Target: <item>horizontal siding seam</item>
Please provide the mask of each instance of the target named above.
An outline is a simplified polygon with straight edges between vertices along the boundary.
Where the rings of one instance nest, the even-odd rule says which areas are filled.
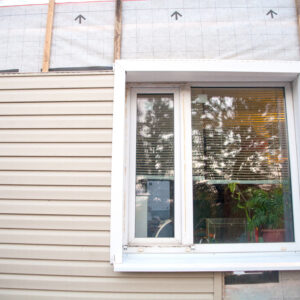
[[[169,279],[173,279],[171,280],[178,279],[188,279],[195,280],[199,279],[199,281],[207,279],[213,279],[210,277],[184,277],[161,276],[163,277],[158,276],[148,277],[150,276],[144,277],[142,276],[137,274],[137,275],[131,276],[125,277],[127,276],[118,276],[102,275],[104,276],[96,275],[67,275],[63,275],[57,274],[53,275],[49,274],[45,274],[31,273],[32,274],[24,273],[4,273],[0,272],[0,275],[5,275],[14,276],[12,275],[21,276],[28,276],[55,277],[62,277],[81,278],[85,278],[83,279],[91,278],[96,279],[94,278],[105,279],[117,279],[115,280],[122,279],[144,279],[145,281],[148,279],[162,279],[160,280]]]
[[[0,288],[0,292],[2,290],[12,290],[37,291],[56,292],[74,293],[83,294],[87,293],[96,294],[123,294],[128,295],[135,294],[142,295],[146,293],[144,292],[137,292],[139,291],[131,292],[124,291],[120,292],[108,291],[103,292],[89,291],[76,291],[66,290],[40,289],[12,288]],[[171,294],[169,295],[177,294],[182,295],[186,295],[188,293],[185,292],[147,292],[147,294],[152,295],[159,295],[161,294],[166,295]],[[207,292],[187,292],[191,295],[211,295],[211,293]]]

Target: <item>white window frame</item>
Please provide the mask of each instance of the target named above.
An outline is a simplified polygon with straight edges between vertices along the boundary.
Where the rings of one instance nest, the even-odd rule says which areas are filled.
[[[296,137],[299,146],[299,118],[294,118],[294,114],[299,114],[299,84],[300,62],[275,62],[195,61],[155,61],[117,61],[115,67],[115,92],[113,136],[112,185],[111,228],[111,260],[116,271],[210,271],[265,270],[300,270],[300,223],[299,170],[297,162],[299,158],[299,147],[297,153]],[[207,244],[193,244],[193,209],[192,184],[191,129],[190,107],[191,100],[190,87],[211,87],[229,86],[233,87],[258,86],[266,87],[277,86],[285,88],[291,169],[295,236],[295,242],[287,243]],[[176,197],[175,220],[175,239],[135,239],[133,235],[134,227],[134,218],[135,156],[135,144],[132,139],[135,134],[136,110],[131,108],[137,93],[169,91],[179,89],[174,98],[178,98],[174,116],[180,119],[182,125],[174,130],[180,132],[180,136],[185,138],[183,142],[175,138],[175,148],[180,149],[180,156],[176,153],[175,166],[175,177],[180,179],[175,184],[175,192],[180,194],[180,202]],[[173,84],[161,84],[169,77]],[[126,92],[126,78],[137,83],[127,83],[127,95]],[[190,81],[189,85],[181,83],[185,81]],[[127,141],[131,135],[131,141]],[[176,188],[180,180],[180,186]],[[177,159],[181,161],[180,166]]]

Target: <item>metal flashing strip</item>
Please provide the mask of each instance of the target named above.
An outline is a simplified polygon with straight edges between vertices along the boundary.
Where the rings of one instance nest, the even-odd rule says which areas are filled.
[[[150,82],[154,83],[161,82],[246,82],[252,81],[267,82],[290,82],[295,80],[300,71],[300,61],[262,61],[216,60],[187,60],[178,60],[174,59],[168,60],[160,59],[150,60],[119,60],[114,64],[118,65],[126,71],[126,82]]]
[[[113,69],[113,67],[111,66],[91,66],[87,67],[65,67],[53,68],[49,68],[49,71],[53,72],[66,71],[73,71],[71,72],[78,71],[104,71],[109,70],[109,71]]]
[[[0,73],[18,73],[19,71],[19,69],[8,69],[4,70],[0,70]]]

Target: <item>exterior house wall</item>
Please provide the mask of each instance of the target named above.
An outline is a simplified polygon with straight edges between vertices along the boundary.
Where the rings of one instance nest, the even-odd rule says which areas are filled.
[[[0,256],[0,299],[147,299],[214,300],[221,300],[222,279],[220,273],[115,273],[109,263],[110,186],[112,118],[113,97],[113,72],[78,74],[71,73],[24,75],[0,75]]]
[[[300,272],[279,272],[279,283],[250,284],[226,285],[224,291],[224,300],[250,300],[254,299],[273,300],[300,300],[300,287],[299,283],[300,279]]]

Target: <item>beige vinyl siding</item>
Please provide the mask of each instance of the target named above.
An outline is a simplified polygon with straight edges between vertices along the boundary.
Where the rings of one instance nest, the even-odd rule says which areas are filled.
[[[0,299],[59,299],[114,299],[151,300],[155,299],[168,300],[220,300],[222,284],[220,274],[206,273],[115,273],[109,263],[110,188],[113,91],[113,72],[98,72],[86,74],[73,73],[25,75],[0,75],[0,258]]]

